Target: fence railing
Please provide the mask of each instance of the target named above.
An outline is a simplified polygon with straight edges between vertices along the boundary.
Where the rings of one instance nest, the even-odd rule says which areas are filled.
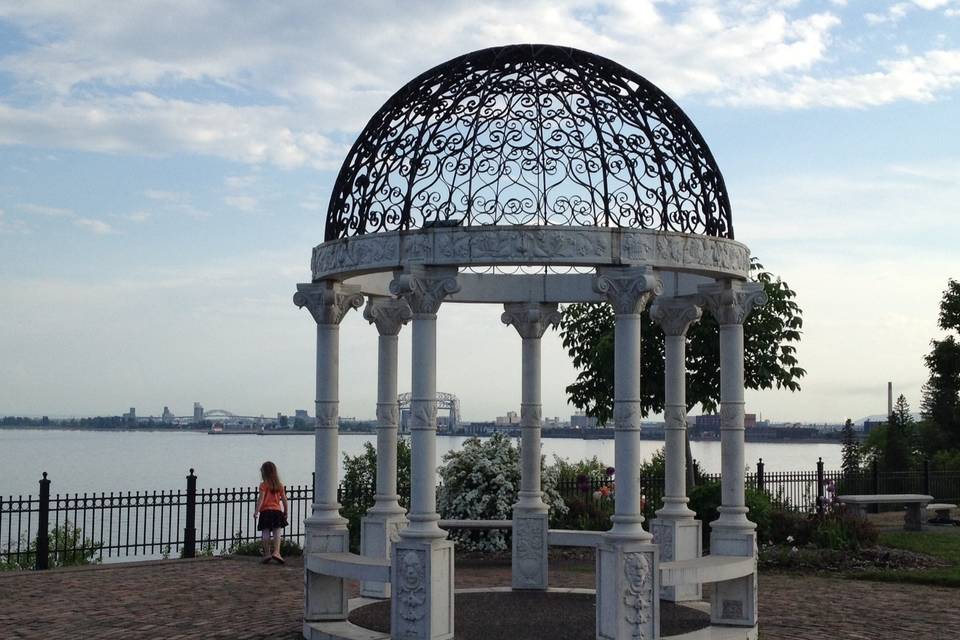
[[[259,539],[253,515],[258,488],[197,488],[197,478],[192,468],[182,489],[152,491],[51,494],[51,481],[44,472],[37,495],[0,497],[0,568],[44,569],[52,567],[134,558],[191,557],[216,554]],[[747,474],[746,485],[768,493],[777,508],[806,512],[818,510],[832,482],[834,494],[899,493],[925,493],[939,501],[960,502],[960,471],[933,471],[928,464],[916,472],[881,472],[876,466],[855,474],[824,470],[822,460],[811,470],[768,472],[760,459],[754,472]],[[598,476],[559,481],[557,488],[564,500],[584,502],[606,500],[609,507],[615,498],[615,478]],[[289,509],[289,525],[283,536],[302,544],[304,536],[303,521],[309,512],[313,491],[312,484],[286,486]],[[664,482],[661,476],[645,476],[640,479],[647,505],[657,509],[662,502]],[[369,488],[340,486],[340,502],[356,502],[355,496],[373,494]],[[720,481],[719,474],[704,475],[702,481]]]

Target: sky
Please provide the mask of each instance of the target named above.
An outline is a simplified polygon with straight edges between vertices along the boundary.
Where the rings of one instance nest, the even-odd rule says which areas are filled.
[[[960,0],[746,0],[608,0],[339,2],[0,2],[0,415],[117,415],[134,405],[139,415],[158,415],[166,404],[178,415],[191,414],[193,401],[248,416],[313,408],[315,324],[290,301],[297,282],[309,281],[310,250],[323,239],[325,211],[336,172],[353,139],[376,109],[409,79],[449,58],[487,46],[536,42],[578,47],[614,59],[659,85],[690,115],[716,156],[730,193],[736,235],[765,266],[795,289],[806,320],[798,358],[808,372],[800,392],[747,392],[747,409],[771,420],[829,422],[885,412],[887,381],[917,407],[940,297],[949,277],[960,278]],[[439,315],[439,389],[458,394],[466,420],[486,420],[520,406],[520,340],[494,306],[444,306]],[[376,331],[354,312],[341,325],[341,416],[373,417],[375,405]],[[555,332],[544,337],[543,415],[570,416],[564,389],[576,376]],[[409,387],[409,329],[401,333],[400,390]]]

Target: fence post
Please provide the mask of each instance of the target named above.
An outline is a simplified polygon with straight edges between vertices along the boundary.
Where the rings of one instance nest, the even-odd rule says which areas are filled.
[[[817,467],[817,503],[816,508],[818,514],[823,514],[824,510],[824,464],[822,458],[818,458]]]
[[[43,472],[40,482],[40,489],[38,511],[38,524],[35,565],[35,570],[46,570],[49,566],[49,510],[50,488],[51,481],[47,478],[47,472]]]
[[[759,458],[758,461],[756,475],[756,483],[758,491],[764,491],[765,489],[764,464],[762,458]]]
[[[880,495],[880,478],[878,460],[876,457],[872,461],[872,482],[873,484],[872,491],[874,495]],[[870,511],[873,513],[879,513],[879,504],[870,505]]]
[[[931,467],[929,459],[925,459],[923,463],[923,486],[922,490],[923,494],[932,495],[931,490]]]
[[[187,558],[194,558],[196,554],[196,480],[193,468],[191,468],[187,480],[186,521],[184,532],[184,540],[182,557]]]

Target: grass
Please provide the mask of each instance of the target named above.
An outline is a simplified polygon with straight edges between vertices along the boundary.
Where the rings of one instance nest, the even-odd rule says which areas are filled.
[[[939,558],[951,564],[947,567],[915,570],[881,570],[863,573],[854,576],[859,579],[932,585],[937,586],[960,588],[960,533],[952,530],[935,531],[915,532],[894,531],[881,533],[879,543],[884,546],[920,553]]]

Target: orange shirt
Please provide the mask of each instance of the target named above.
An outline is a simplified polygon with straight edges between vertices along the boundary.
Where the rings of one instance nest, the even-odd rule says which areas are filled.
[[[281,497],[285,497],[285,490],[282,484],[279,492],[271,490],[268,486],[266,482],[262,482],[259,487],[263,500],[260,506],[260,512],[269,510],[282,511],[281,501]]]

